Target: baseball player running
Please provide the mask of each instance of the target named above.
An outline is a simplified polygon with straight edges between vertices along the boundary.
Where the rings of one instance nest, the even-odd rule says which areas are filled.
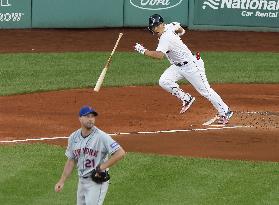
[[[157,34],[159,38],[159,42],[156,51],[152,51],[145,48],[145,47],[138,43],[134,47],[136,51],[144,55],[154,58],[159,59],[167,58],[171,64],[160,77],[159,81],[159,85],[164,89],[181,100],[182,102],[181,114],[187,111],[195,100],[195,98],[188,93],[185,93],[176,82],[184,78],[189,81],[200,94],[209,100],[218,112],[218,117],[215,118],[219,124],[227,124],[233,113],[216,92],[209,85],[205,72],[204,63],[197,52],[195,56],[182,41],[180,37],[186,32],[180,25],[180,23],[174,22],[166,25],[161,15],[155,14],[149,17],[149,24],[148,28],[153,34]]]
[[[65,154],[68,159],[66,163],[61,177],[55,186],[55,191],[59,192],[63,189],[64,183],[69,176],[70,176],[75,165],[77,165],[79,179],[77,191],[77,205],[102,205],[105,197],[108,190],[109,180],[108,168],[115,164],[118,161],[122,159],[125,154],[123,148],[107,134],[96,127],[95,126],[95,118],[98,114],[95,110],[88,106],[85,106],[80,109],[79,116],[79,120],[82,127],[71,134],[68,141],[68,146]]]

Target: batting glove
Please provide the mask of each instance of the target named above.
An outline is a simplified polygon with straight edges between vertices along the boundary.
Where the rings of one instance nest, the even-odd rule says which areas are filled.
[[[138,43],[136,43],[136,45],[134,47],[135,51],[140,52],[138,53],[144,54],[147,49],[145,47]]]

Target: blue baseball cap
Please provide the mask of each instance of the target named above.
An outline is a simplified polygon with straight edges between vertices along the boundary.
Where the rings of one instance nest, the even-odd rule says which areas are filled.
[[[79,114],[80,117],[85,116],[92,113],[94,116],[97,116],[98,114],[94,109],[89,106],[84,106],[80,109]]]

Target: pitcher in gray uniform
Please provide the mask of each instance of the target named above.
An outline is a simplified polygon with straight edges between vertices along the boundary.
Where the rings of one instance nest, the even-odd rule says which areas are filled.
[[[55,191],[60,192],[63,188],[65,182],[72,172],[76,164],[77,166],[79,179],[77,193],[77,205],[99,205],[103,204],[104,199],[108,190],[109,180],[101,183],[97,183],[92,180],[92,172],[96,170],[103,172],[108,171],[109,168],[124,157],[125,152],[121,146],[107,134],[99,129],[95,125],[95,117],[99,114],[94,109],[88,106],[85,106],[80,109],[79,115],[79,119],[81,126],[81,128],[72,133],[68,140],[68,146],[65,154],[68,159],[64,167],[64,170],[61,177],[55,186]]]

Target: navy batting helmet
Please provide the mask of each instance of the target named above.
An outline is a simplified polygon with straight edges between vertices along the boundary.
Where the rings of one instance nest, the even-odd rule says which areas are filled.
[[[149,17],[149,23],[148,30],[152,32],[154,35],[154,28],[158,26],[159,25],[164,22],[164,21],[163,17],[158,14],[153,14],[153,15]]]

